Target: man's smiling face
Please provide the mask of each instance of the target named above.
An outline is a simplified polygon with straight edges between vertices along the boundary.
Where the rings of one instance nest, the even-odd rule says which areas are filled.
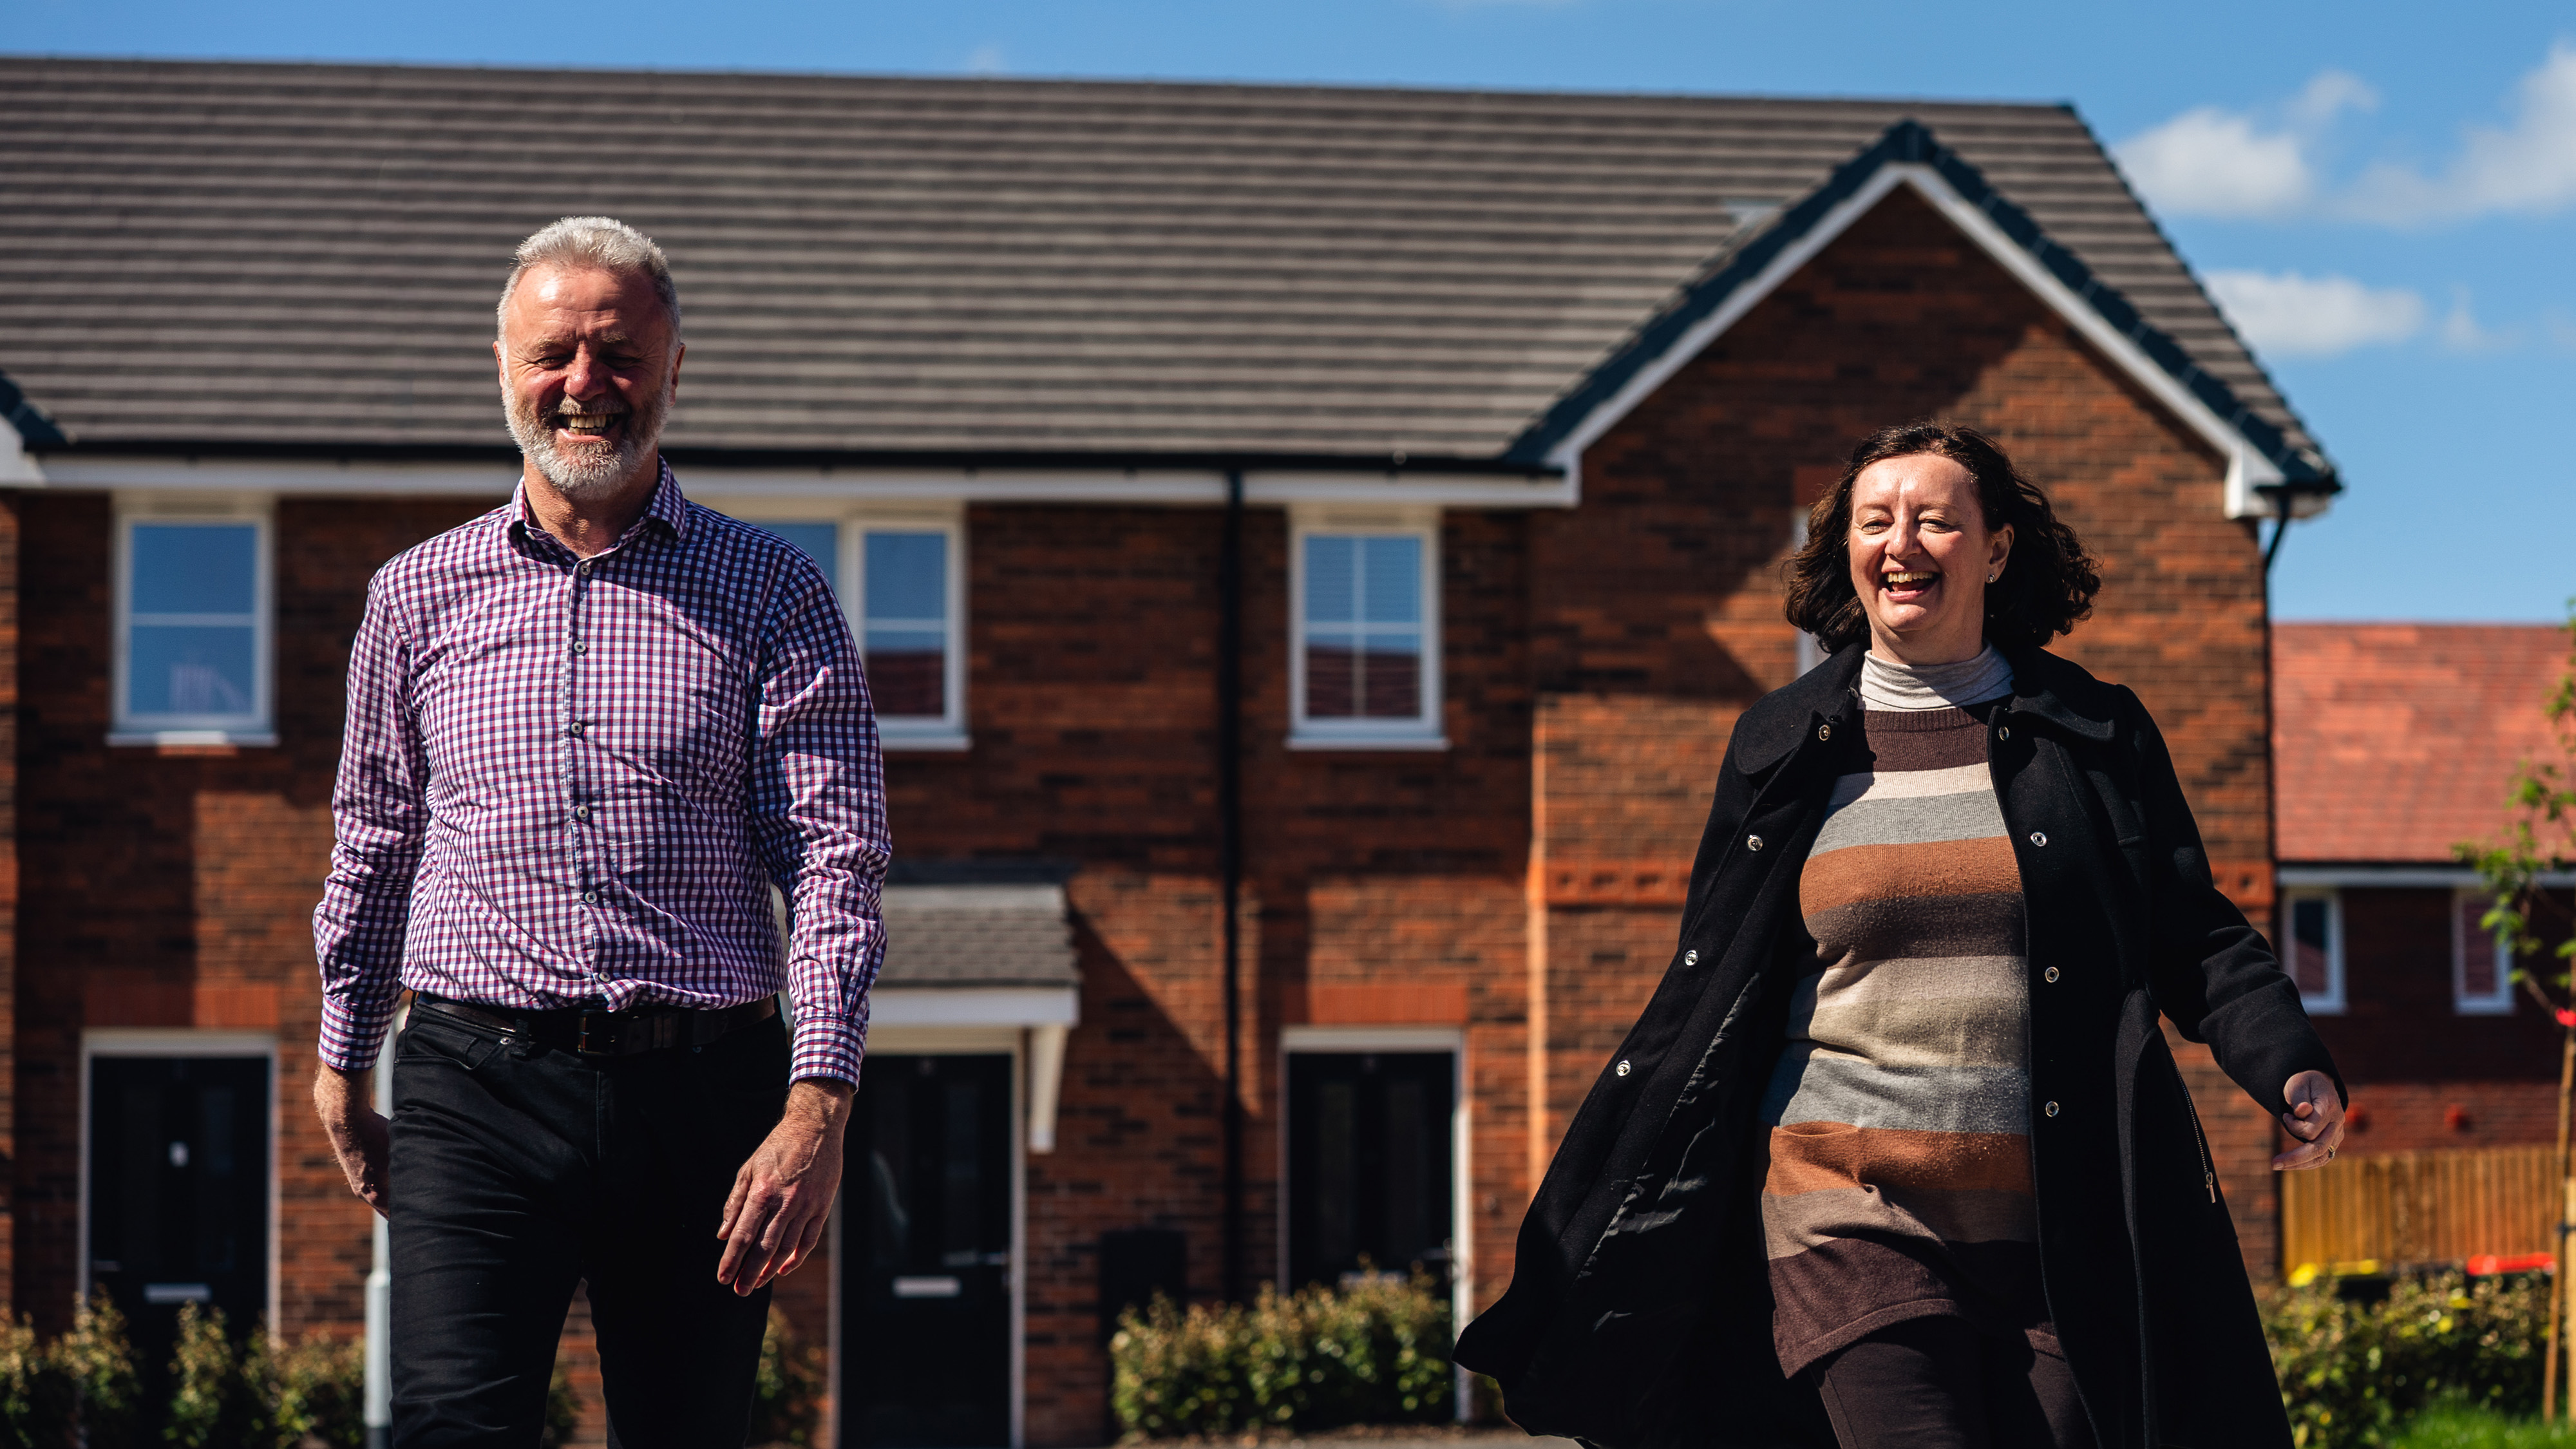
[[[684,348],[675,344],[671,320],[648,277],[589,268],[541,266],[526,271],[510,296],[495,349],[512,434],[538,472],[574,501],[610,496],[655,468],[659,436],[675,391]]]

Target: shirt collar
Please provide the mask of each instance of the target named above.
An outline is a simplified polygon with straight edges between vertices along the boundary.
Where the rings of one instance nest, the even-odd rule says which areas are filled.
[[[651,527],[677,540],[687,537],[689,505],[666,458],[657,460],[658,474],[655,489],[643,513],[616,542],[609,551],[619,550],[639,540],[641,531]],[[534,522],[527,503],[524,473],[514,486],[507,529],[511,538],[524,548],[551,549],[569,555],[570,550]]]

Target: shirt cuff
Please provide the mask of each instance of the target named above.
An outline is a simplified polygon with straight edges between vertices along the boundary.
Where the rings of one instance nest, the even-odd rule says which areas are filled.
[[[860,1077],[860,1064],[864,1051],[864,1028],[843,1018],[806,1018],[798,1021],[793,1032],[790,1080],[833,1079],[856,1085]]]
[[[340,997],[325,995],[322,1007],[319,1036],[318,1057],[322,1064],[346,1074],[368,1070],[376,1066],[391,1016],[390,1004],[384,1009],[370,1013],[359,1012]]]

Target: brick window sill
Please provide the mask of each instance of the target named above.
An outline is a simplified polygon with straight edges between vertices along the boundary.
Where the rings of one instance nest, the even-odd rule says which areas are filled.
[[[271,731],[169,730],[165,731],[117,731],[107,735],[106,744],[115,748],[155,748],[168,752],[225,751],[246,748],[274,748],[280,743],[278,735]]]
[[[1299,752],[1445,752],[1451,747],[1447,737],[1414,734],[1363,735],[1359,734],[1292,734],[1285,742],[1289,750]]]

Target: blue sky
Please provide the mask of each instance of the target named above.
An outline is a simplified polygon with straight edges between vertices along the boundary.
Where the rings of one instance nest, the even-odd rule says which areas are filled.
[[[2576,389],[2576,11],[2537,4],[1838,4],[1685,0],[947,0],[899,5],[641,0],[604,10],[456,0],[428,5],[176,3],[172,0],[0,0],[0,48],[37,53],[1325,82],[2072,101],[2119,154],[2188,259],[2208,279],[2343,470],[2351,490],[2329,516],[2293,532],[2274,582],[2281,617],[2559,620],[2576,588],[2576,553],[2557,533],[2576,501],[2576,463],[2556,437]]]

